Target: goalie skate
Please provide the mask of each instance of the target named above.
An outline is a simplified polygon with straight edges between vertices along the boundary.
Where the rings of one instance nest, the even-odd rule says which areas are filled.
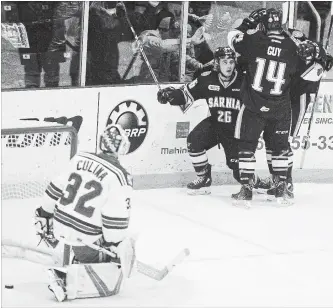
[[[205,174],[201,176],[197,176],[197,177],[194,181],[190,182],[187,186],[187,193],[190,195],[201,195],[210,194],[211,192],[211,186],[212,182],[211,173],[211,166],[209,163],[206,168],[207,168]]]

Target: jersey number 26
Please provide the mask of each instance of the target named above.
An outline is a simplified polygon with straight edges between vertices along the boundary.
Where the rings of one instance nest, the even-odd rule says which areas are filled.
[[[76,203],[74,210],[82,215],[90,218],[93,215],[95,208],[91,206],[86,207],[85,204],[88,201],[93,199],[101,194],[102,190],[102,185],[96,181],[92,180],[88,182],[82,187],[86,190],[79,198]],[[67,198],[63,195],[60,200],[60,204],[66,206],[73,203],[74,199],[76,198],[77,194],[81,187],[82,182],[82,178],[79,174],[75,173],[71,173],[68,180],[69,183],[66,188],[67,194]]]

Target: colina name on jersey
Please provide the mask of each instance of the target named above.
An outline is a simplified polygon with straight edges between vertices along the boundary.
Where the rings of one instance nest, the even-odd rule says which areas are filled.
[[[224,108],[228,108],[238,110],[240,110],[241,106],[240,101],[241,100],[230,97],[226,97],[216,96],[215,97],[211,97],[207,100],[209,108],[220,107]]]

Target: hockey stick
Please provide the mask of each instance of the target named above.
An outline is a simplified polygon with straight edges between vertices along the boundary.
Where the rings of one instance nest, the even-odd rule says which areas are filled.
[[[138,54],[138,52],[135,52],[134,55],[133,55],[129,65],[128,66],[122,78],[122,80],[125,80],[130,71],[131,70],[134,63],[137,58]]]
[[[24,259],[35,263],[47,265],[51,266],[54,265],[61,266],[61,262],[51,249],[44,249],[38,248],[28,245],[23,244],[10,240],[2,240],[2,257]],[[189,255],[189,249],[183,249],[175,258],[160,270],[153,267],[138,260],[136,260],[136,266],[138,272],[151,278],[155,280],[159,281],[166,277],[167,275],[173,268],[175,266],[183,261],[185,257]],[[116,256],[111,252],[97,245],[93,244],[89,244],[88,246],[98,251],[100,251],[112,257]],[[18,251],[10,251],[10,248],[18,248]]]
[[[331,3],[331,15],[330,24],[328,32],[328,34],[325,44],[325,50],[327,50],[329,44],[329,40],[331,35],[333,22],[333,0]]]
[[[30,245],[22,244],[13,240],[3,239],[1,244],[2,248],[2,258],[16,258],[30,261],[36,263],[51,266],[57,265],[58,266],[62,266],[62,259],[55,254],[53,250],[49,249],[38,248]]]
[[[150,72],[152,77],[153,77],[154,81],[160,91],[161,89],[161,87],[153,70],[145,53],[141,42],[138,37],[129,19],[126,7],[124,3],[125,2],[121,2],[123,6],[125,14],[125,17],[128,24],[138,46],[142,56]]]
[[[189,255],[189,249],[183,249],[175,258],[160,270],[157,269],[153,267],[138,260],[136,260],[136,267],[138,272],[151,278],[159,281],[166,277],[166,276],[173,268],[175,266],[183,261],[185,257]],[[77,239],[77,241],[82,243],[87,246],[93,249],[101,252],[112,257],[115,257],[115,254],[108,250],[95,244],[87,243],[80,239]]]
[[[309,123],[306,136],[305,137],[304,144],[302,148],[303,151],[301,159],[300,168],[301,169],[303,168],[305,159],[305,155],[306,151],[310,145],[310,133],[313,120],[316,103],[317,99],[317,95],[319,90],[319,86],[314,97],[314,99],[312,107],[311,114],[309,119]]]
[[[178,255],[165,266],[160,270],[155,269],[155,268],[143,263],[139,261],[137,261],[137,271],[149,277],[159,281],[165,278],[172,270],[176,265],[181,263],[190,253],[189,249],[185,248],[178,253]]]

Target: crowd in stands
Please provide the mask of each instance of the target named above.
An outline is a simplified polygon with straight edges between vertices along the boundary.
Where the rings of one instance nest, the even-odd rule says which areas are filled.
[[[152,68],[160,82],[175,82],[180,81],[179,66],[181,39],[181,2],[137,1],[122,2],[116,1],[89,1],[89,17],[87,41],[86,84],[94,86],[101,85],[141,83],[152,83],[153,79],[140,50],[140,44]],[[29,88],[37,88],[42,86],[42,75],[45,87],[58,87],[60,67],[64,62],[68,63],[71,86],[79,86],[82,33],[82,16],[83,2],[75,1],[20,1],[14,2],[2,1],[2,36],[17,49],[24,72],[24,87]],[[189,5],[187,33],[184,83],[192,80],[201,72],[212,67],[213,53],[207,41],[208,37],[207,30],[211,24],[213,18],[210,1],[192,1]],[[328,14],[329,9],[318,8],[323,18]],[[120,49],[121,43],[127,43],[127,48]],[[138,37],[139,42],[134,37],[131,26]],[[299,12],[309,18],[300,8]],[[314,31],[312,26],[310,35]]]

